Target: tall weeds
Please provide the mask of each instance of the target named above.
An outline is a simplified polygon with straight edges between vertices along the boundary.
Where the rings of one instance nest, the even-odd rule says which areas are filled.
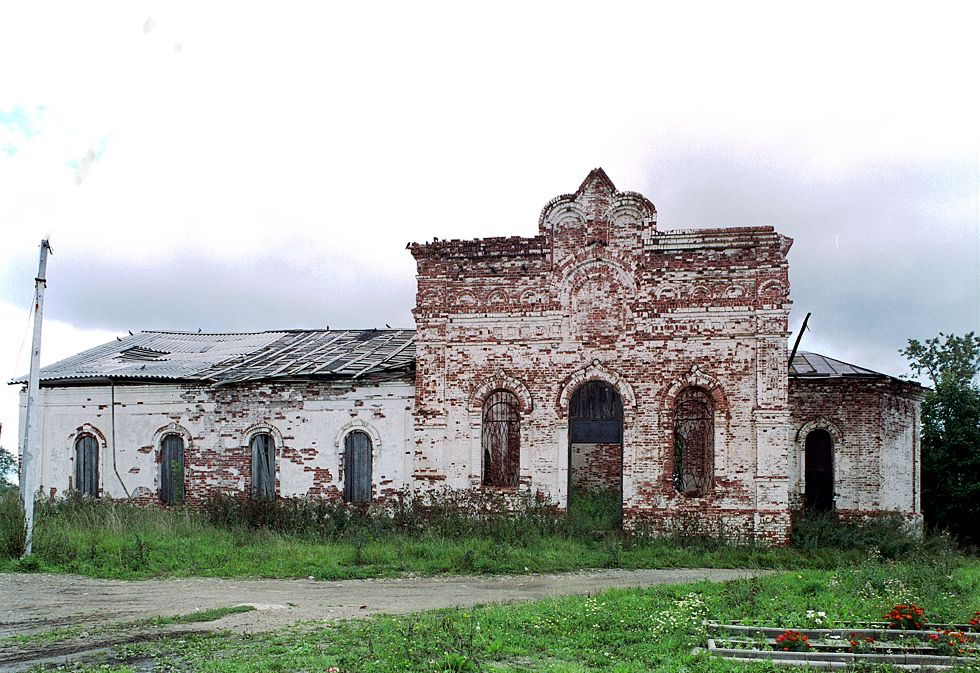
[[[11,488],[0,491],[0,558],[16,558],[23,554],[26,541],[25,516],[18,490]]]
[[[350,505],[339,501],[311,498],[252,499],[234,495],[214,494],[205,502],[204,515],[211,524],[222,527],[263,529],[282,534],[315,540],[379,539],[392,534],[415,536],[426,535],[449,538],[486,537],[513,544],[568,533],[568,524],[554,506],[526,495],[446,490],[421,494],[401,493],[384,504]]]

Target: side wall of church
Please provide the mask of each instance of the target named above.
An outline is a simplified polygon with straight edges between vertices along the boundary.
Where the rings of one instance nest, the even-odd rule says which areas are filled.
[[[918,386],[882,376],[878,378],[848,378],[838,377],[822,379],[794,378],[790,380],[789,397],[791,420],[790,493],[793,510],[802,510],[805,490],[805,444],[807,434],[818,429],[826,430],[832,438],[835,510],[846,516],[870,516],[884,512],[898,512],[916,524],[921,524],[919,426],[920,390]]]
[[[343,491],[344,435],[358,429],[372,437],[373,495],[378,500],[410,484],[405,480],[411,469],[411,443],[414,384],[410,381],[371,384],[289,383],[238,384],[217,389],[206,386],[171,384],[126,385],[41,388],[42,492],[46,495],[65,494],[75,486],[75,441],[85,433],[97,439],[100,494],[125,499],[128,492],[136,501],[156,502],[159,496],[161,442],[166,435],[177,434],[184,440],[186,500],[200,505],[210,492],[250,493],[252,477],[250,439],[254,433],[267,432],[274,439],[276,491],[281,496],[311,495],[340,498]]]
[[[520,490],[542,494],[563,507],[567,502],[569,477],[568,404],[573,391],[589,380],[603,380],[618,390],[624,406],[623,451],[623,505],[626,524],[667,532],[678,530],[784,542],[789,527],[786,339],[789,304],[786,254],[791,241],[767,228],[657,232],[654,206],[637,194],[617,192],[605,176],[592,174],[576,194],[557,198],[544,209],[538,236],[435,242],[411,247],[418,264],[415,481],[421,486],[443,484],[456,488],[482,487],[482,401],[496,389],[510,390],[521,401]],[[674,488],[674,399],[690,385],[704,390],[714,402],[714,485],[703,496],[683,495]]]

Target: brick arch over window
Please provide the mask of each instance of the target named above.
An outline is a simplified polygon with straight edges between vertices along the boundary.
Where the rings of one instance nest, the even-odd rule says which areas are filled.
[[[469,396],[468,406],[470,413],[478,417],[482,414],[484,402],[490,393],[498,389],[507,390],[516,396],[519,406],[519,410],[522,415],[528,415],[533,409],[533,399],[529,389],[521,380],[508,374],[503,370],[498,370],[495,374],[473,389]]]
[[[624,410],[628,409],[633,410],[636,406],[636,397],[632,387],[620,374],[602,364],[598,359],[594,359],[590,364],[574,373],[563,382],[557,401],[557,410],[559,417],[567,420],[567,416],[571,397],[582,384],[593,380],[602,381],[612,386],[619,394],[623,402]]]
[[[801,448],[806,437],[811,431],[818,429],[827,431],[830,435],[835,445],[841,445],[844,441],[844,435],[837,425],[833,422],[823,417],[817,417],[803,424],[797,432],[795,438],[796,442],[800,443]]]
[[[347,434],[355,430],[359,430],[368,434],[376,451],[381,448],[382,442],[381,435],[375,427],[369,423],[359,418],[350,421],[342,426],[335,436],[334,443],[336,448],[340,449]]]
[[[675,407],[678,395],[686,388],[695,387],[703,389],[712,399],[715,412],[721,412],[727,416],[729,412],[729,405],[723,389],[717,379],[702,370],[695,364],[688,371],[669,386],[662,399],[662,412],[669,415]]]
[[[100,449],[104,450],[108,448],[107,438],[103,432],[95,426],[89,423],[85,423],[77,428],[73,432],[68,435],[67,441],[67,445],[73,450],[77,437],[83,434],[90,434],[96,437],[98,441]]]

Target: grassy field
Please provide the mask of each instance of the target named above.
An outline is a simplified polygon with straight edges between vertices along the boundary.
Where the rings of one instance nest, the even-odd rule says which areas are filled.
[[[852,621],[879,620],[895,603],[913,601],[924,607],[929,621],[962,621],[980,607],[980,563],[953,558],[928,563],[888,562],[873,555],[855,567],[835,570],[808,570],[728,583],[656,587],[644,590],[614,590],[596,596],[555,599],[514,606],[492,606],[325,624],[303,624],[278,632],[248,636],[212,634],[126,647],[99,661],[69,668],[87,673],[97,671],[242,673],[246,671],[320,671],[330,673],[409,671],[592,672],[775,670],[768,664],[745,666],[691,653],[691,648],[706,641],[702,620],[745,620],[788,628],[814,625],[807,611],[826,612],[825,624],[842,627]],[[888,671],[882,667],[862,670]]]
[[[393,517],[341,509],[331,504],[288,502],[257,510],[249,503],[222,502],[202,514],[186,509],[167,510],[100,501],[65,501],[40,507],[32,557],[22,562],[14,554],[0,555],[0,570],[76,573],[94,577],[129,579],[175,576],[254,577],[338,579],[389,576],[406,572],[419,574],[556,572],[587,568],[722,567],[773,568],[831,568],[860,561],[871,546],[890,558],[906,554],[928,557],[953,553],[947,540],[935,537],[922,546],[887,522],[867,527],[815,524],[796,531],[797,545],[774,549],[755,546],[735,546],[699,537],[658,538],[623,535],[621,531],[596,529],[593,520],[608,520],[602,512],[586,511],[578,521],[531,508],[510,517],[477,515],[457,502],[421,516],[416,508]]]

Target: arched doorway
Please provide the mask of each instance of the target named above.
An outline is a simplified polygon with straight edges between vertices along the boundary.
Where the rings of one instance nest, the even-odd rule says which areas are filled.
[[[606,382],[593,380],[585,383],[575,390],[569,401],[569,453],[568,508],[571,515],[588,519],[592,528],[617,527],[622,523],[623,408],[622,398],[616,389]]]
[[[823,429],[815,429],[807,434],[805,441],[805,456],[804,479],[805,487],[804,506],[807,511],[826,512],[832,510],[834,506],[833,443],[830,433]]]

